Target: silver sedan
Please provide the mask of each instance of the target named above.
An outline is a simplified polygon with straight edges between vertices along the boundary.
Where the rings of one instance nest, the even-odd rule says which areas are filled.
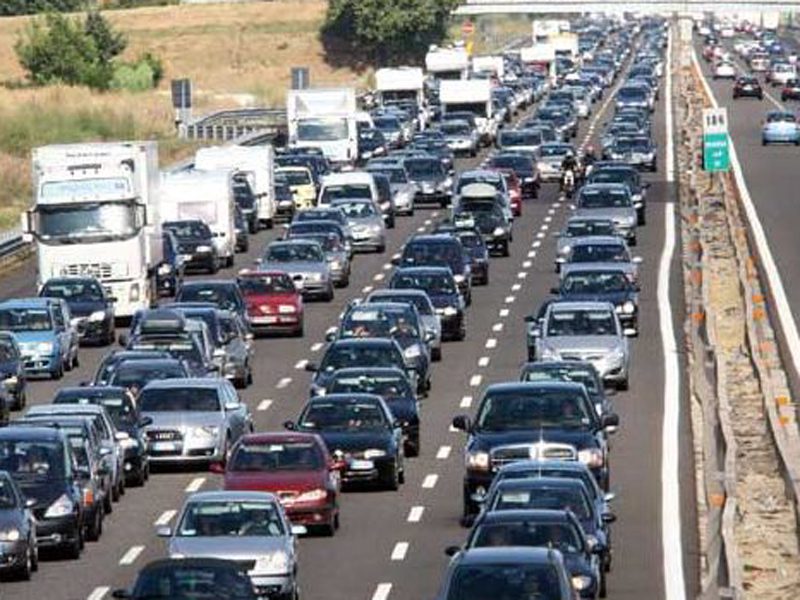
[[[370,249],[382,254],[386,247],[386,229],[382,214],[371,200],[363,199],[343,199],[333,201],[332,206],[340,208],[344,212],[353,235],[353,245],[355,249]]]

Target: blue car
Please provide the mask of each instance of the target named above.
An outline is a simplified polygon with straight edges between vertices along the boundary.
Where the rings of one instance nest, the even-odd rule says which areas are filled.
[[[793,113],[786,111],[770,111],[766,116],[762,130],[762,146],[774,143],[791,143],[796,145],[800,145],[800,124],[798,124],[797,118]]]
[[[25,372],[29,375],[45,375],[57,380],[61,378],[65,370],[70,370],[78,364],[78,335],[76,329],[72,326],[69,308],[65,301],[59,298],[26,298],[7,301],[0,303],[0,330],[11,332],[17,340],[21,353]]]

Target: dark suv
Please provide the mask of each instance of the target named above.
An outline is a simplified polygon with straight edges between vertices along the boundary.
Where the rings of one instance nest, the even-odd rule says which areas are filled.
[[[413,237],[407,242],[399,259],[394,261],[399,267],[424,267],[428,266],[441,267],[448,267],[453,274],[455,282],[467,305],[471,304],[472,283],[471,258],[458,238],[448,234],[442,233],[438,234],[418,235]]]

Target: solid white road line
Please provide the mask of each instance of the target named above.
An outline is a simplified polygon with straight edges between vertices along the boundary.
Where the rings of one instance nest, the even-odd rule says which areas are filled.
[[[445,460],[450,457],[451,450],[451,446],[440,446],[435,457],[439,460]]]
[[[421,487],[425,489],[433,489],[438,481],[438,474],[428,474],[424,479]]]
[[[460,402],[460,408],[469,408],[471,405],[473,401],[473,397],[471,396],[463,396]]]
[[[106,586],[102,586],[94,589],[91,593],[87,598],[87,600],[102,600],[105,596],[110,590],[110,588]]]
[[[175,516],[178,512],[175,510],[168,510],[163,513],[160,516],[154,523],[155,526],[164,526],[168,524]]]
[[[257,407],[257,411],[265,411],[269,409],[272,404],[272,400],[268,399],[264,399],[259,403]]]
[[[664,389],[661,460],[661,482],[662,490],[661,519],[665,597],[671,600],[686,600],[683,560],[679,466],[679,455],[681,376],[678,354],[678,348],[672,318],[672,308],[670,298],[670,271],[676,243],[675,218],[675,207],[671,198],[664,204],[665,238],[659,266],[657,297],[659,310],[659,322],[664,360]],[[667,181],[670,195],[674,176],[674,163],[672,158],[674,153],[672,102],[671,61],[672,31],[669,31],[666,55],[666,84],[665,88],[666,108]]]
[[[138,546],[132,546],[122,557],[119,562],[120,565],[129,565],[133,564],[146,547],[140,545]]]
[[[425,509],[423,506],[413,506],[410,510],[406,521],[413,523],[420,522]]]
[[[379,583],[372,597],[372,600],[387,600],[390,594],[392,587],[392,583]]]
[[[185,488],[185,492],[190,493],[194,493],[200,490],[200,489],[204,484],[207,478],[203,477],[197,477],[190,482]]]
[[[405,559],[407,552],[409,548],[409,542],[397,542],[392,551],[391,556],[391,561],[402,561]]]

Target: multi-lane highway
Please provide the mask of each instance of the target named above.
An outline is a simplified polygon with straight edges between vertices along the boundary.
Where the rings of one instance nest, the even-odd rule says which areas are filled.
[[[463,541],[466,530],[460,526],[464,437],[449,427],[453,414],[473,411],[484,388],[490,383],[516,379],[526,355],[524,317],[537,309],[555,283],[553,233],[559,230],[572,209],[549,183],[537,199],[524,202],[523,215],[516,220],[510,257],[491,260],[491,286],[475,289],[467,317],[467,340],[445,344],[442,362],[435,365],[432,392],[422,403],[422,455],[407,462],[406,484],[397,492],[347,491],[342,502],[341,529],[334,538],[307,537],[300,540],[300,581],[304,598],[336,600],[406,600],[434,597],[447,561],[443,548]],[[653,120],[654,138],[660,149],[658,173],[646,176],[652,183],[648,197],[648,223],[640,233],[635,253],[642,256],[640,336],[632,341],[633,366],[630,390],[612,397],[622,425],[613,439],[611,488],[615,491],[614,568],[609,579],[609,597],[616,599],[677,598],[676,589],[694,597],[698,583],[694,504],[694,475],[687,411],[676,412],[686,401],[682,370],[664,366],[682,363],[671,349],[681,349],[683,306],[679,258],[668,251],[676,231],[664,220],[676,196],[665,157],[671,151],[666,130],[667,95],[663,92]],[[155,474],[144,488],[130,489],[106,521],[102,540],[88,545],[80,561],[45,560],[31,582],[2,583],[2,597],[22,600],[108,598],[111,589],[128,585],[145,562],[164,555],[164,544],[155,534],[155,524],[170,524],[188,492],[219,487],[219,477],[206,472],[181,471]],[[254,415],[257,430],[279,429],[283,421],[296,417],[308,396],[309,377],[302,362],[322,357],[325,330],[336,322],[347,300],[383,286],[392,271],[389,259],[413,233],[425,231],[445,215],[439,210],[418,210],[414,217],[399,219],[384,255],[358,255],[349,288],[337,291],[334,302],[307,305],[305,337],[258,339],[254,384],[241,393]],[[734,120],[734,137],[744,154],[750,143],[762,158],[748,172],[748,180],[772,194],[762,200],[765,219],[774,218],[780,244],[790,245],[794,233],[791,223],[781,223],[781,208],[792,201],[791,163],[796,149],[760,148],[757,131],[745,130],[745,117]],[[106,349],[82,348],[81,366],[59,382],[35,382],[28,397],[33,404],[49,402],[58,387],[88,380]],[[35,294],[33,264],[27,264],[0,280],[0,296],[19,297]],[[578,142],[593,142],[614,108],[606,101],[582,124]],[[251,254],[237,257],[237,268],[250,264],[265,243],[280,232],[272,230],[251,240]],[[771,175],[777,167],[787,171],[786,183],[777,184]],[[762,110],[747,101],[734,105],[733,112]],[[665,410],[670,419],[677,416],[678,438],[670,427],[664,429]],[[786,251],[786,274],[799,270]],[[792,293],[800,297],[800,277],[786,277],[795,284]],[[478,159],[457,161],[458,170],[475,165]],[[663,447],[675,449],[664,463]],[[677,540],[679,553],[663,539]],[[677,499],[679,511],[664,498]]]

